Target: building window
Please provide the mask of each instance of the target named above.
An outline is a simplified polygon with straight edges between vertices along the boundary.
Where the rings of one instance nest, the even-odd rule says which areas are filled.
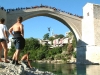
[[[89,16],[89,12],[88,11],[87,16]]]

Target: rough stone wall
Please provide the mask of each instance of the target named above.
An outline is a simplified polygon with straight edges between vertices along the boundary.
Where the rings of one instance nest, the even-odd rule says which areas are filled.
[[[86,64],[90,64],[93,63],[91,64],[95,63],[100,64],[100,40],[99,42],[100,38],[99,39],[100,35],[100,24],[99,26],[100,22],[100,5],[89,3],[87,3],[83,8],[83,13],[82,28],[82,37],[83,45],[79,47],[77,47],[77,62],[80,63]]]
[[[5,25],[7,21],[7,15],[6,17],[7,14],[5,13],[7,12],[1,9],[0,10],[0,18],[4,18],[5,20]]]
[[[95,45],[100,46],[100,37],[99,39],[100,35],[100,5],[89,3],[87,3],[83,8],[83,17],[84,15],[82,22],[82,39],[86,45]]]
[[[100,5],[95,5],[97,4],[93,5],[93,9],[94,19],[94,29],[95,35],[94,33],[95,39],[94,38],[95,41],[95,45],[96,45],[100,46]]]
[[[84,45],[95,45],[94,40],[94,26],[93,22],[94,24],[93,14],[94,16],[93,11],[93,4],[89,3],[87,3],[83,8],[83,14],[82,27],[82,40],[84,43]]]

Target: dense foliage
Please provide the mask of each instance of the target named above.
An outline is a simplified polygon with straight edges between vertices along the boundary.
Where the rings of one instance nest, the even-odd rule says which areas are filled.
[[[25,44],[26,42],[25,47],[22,51],[21,49],[21,53],[20,57],[26,53],[29,52],[31,52],[30,57],[31,59],[38,60],[45,59],[43,58],[49,57],[53,55],[57,55],[55,54],[60,53],[62,52],[61,48],[57,47],[59,48],[49,49],[49,46],[48,45],[44,45],[44,47],[42,44],[40,45],[38,40],[33,38],[28,38],[30,39],[24,39],[26,40]],[[13,44],[11,48],[9,51],[9,56],[13,57],[12,56],[15,51],[15,48]]]
[[[53,59],[57,58],[58,59],[62,59],[67,55],[63,56],[65,55],[61,55],[62,52],[67,50],[67,45],[69,44],[67,44],[62,47],[56,47],[51,49],[50,50],[49,45],[45,44],[47,45],[44,45],[40,44],[38,40],[34,38],[30,37],[32,38],[26,38],[25,41],[25,46],[23,50],[21,50],[20,59],[22,56],[23,55],[28,52],[32,53],[30,55],[30,59],[35,60],[49,59],[53,60]],[[8,54],[11,58],[14,52],[15,52],[15,48],[13,44],[12,46],[8,53]],[[74,48],[76,46],[75,43],[75,38],[73,41]],[[55,38],[50,37],[49,39],[51,39],[51,41]],[[62,35],[59,36],[62,37]],[[48,37],[44,38],[47,39],[47,38]],[[74,54],[75,56],[75,53]]]

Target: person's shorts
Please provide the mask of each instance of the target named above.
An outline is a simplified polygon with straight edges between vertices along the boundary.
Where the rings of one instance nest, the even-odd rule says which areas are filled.
[[[25,60],[22,60],[23,63],[29,63]]]
[[[21,61],[28,67],[29,67],[28,62],[25,60]]]
[[[25,39],[22,37],[18,37],[20,38],[15,38],[14,41],[15,48],[20,50],[24,49],[25,45]]]
[[[7,41],[4,39],[0,39],[0,42]]]

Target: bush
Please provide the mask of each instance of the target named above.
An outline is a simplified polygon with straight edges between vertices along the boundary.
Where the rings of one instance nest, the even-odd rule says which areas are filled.
[[[76,58],[76,51],[72,53],[73,57]]]
[[[10,50],[9,48],[8,55],[10,57],[12,57],[15,51],[15,46],[13,45],[12,45]]]

